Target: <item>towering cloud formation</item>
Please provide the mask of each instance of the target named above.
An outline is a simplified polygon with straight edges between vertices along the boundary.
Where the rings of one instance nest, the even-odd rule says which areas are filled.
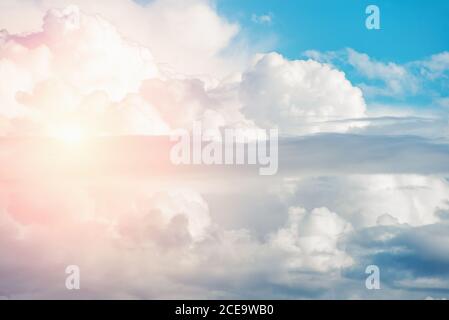
[[[102,118],[114,117],[113,113],[136,113],[139,109],[153,117],[152,121],[147,121],[147,129],[163,125],[152,108],[134,99],[135,103],[129,103],[132,95],[138,93],[142,80],[157,77],[158,69],[149,50],[125,41],[118,33],[114,27],[100,18],[81,14],[77,7],[69,7],[63,10],[50,10],[44,18],[43,31],[25,35],[11,35],[4,33],[0,50],[2,74],[0,80],[7,85],[0,98],[2,102],[1,112],[5,116],[13,115],[23,117],[44,129],[59,122],[76,121],[88,126],[98,119],[100,123],[99,128],[91,128],[101,131],[105,130],[101,125]],[[120,105],[125,105],[124,111],[120,110]]]
[[[256,123],[266,127],[278,126],[284,131],[291,133],[313,133],[325,131],[334,131],[343,132],[357,125],[347,122],[339,122],[339,120],[364,117],[366,107],[360,89],[353,87],[343,73],[330,67],[311,60],[307,61],[302,60],[290,61],[275,53],[260,56],[252,68],[243,74],[243,79],[241,87],[241,92],[245,114],[256,120]]]
[[[348,166],[347,153],[354,147],[362,149],[364,138],[355,143],[345,135],[338,136],[340,144],[317,142],[301,137],[310,155],[304,163],[310,170],[292,170],[286,187],[275,177],[271,180],[239,179],[225,192],[229,177],[220,176],[217,183],[202,175],[191,180],[173,176],[161,177],[149,167],[142,176],[126,166],[135,165],[131,156],[117,146],[117,157],[108,160],[121,170],[90,170],[88,160],[106,156],[94,148],[62,148],[8,138],[15,136],[63,135],[74,141],[80,132],[89,136],[104,136],[145,135],[164,135],[177,128],[191,128],[193,121],[201,121],[205,129],[228,127],[279,127],[281,134],[347,133],[364,127],[368,121],[354,121],[365,116],[366,106],[361,91],[347,80],[343,73],[328,65],[311,60],[289,60],[277,53],[258,54],[252,63],[246,63],[251,50],[237,55],[232,40],[240,28],[220,16],[208,0],[179,1],[155,0],[143,7],[130,0],[94,1],[26,1],[18,3],[7,0],[0,3],[0,21],[8,30],[0,33],[0,133],[3,138],[0,155],[0,297],[25,298],[73,297],[84,298],[164,298],[295,297],[326,296],[328,288],[338,286],[342,272],[358,267],[365,248],[372,249],[363,239],[374,239],[376,252],[387,240],[413,249],[418,246],[410,240],[410,230],[441,221],[447,208],[448,184],[444,178],[409,175],[364,175],[363,171],[383,170],[374,163],[397,145],[378,142],[369,153],[360,151]],[[82,292],[68,292],[64,286],[65,266],[79,264],[82,274]],[[420,140],[407,156],[414,157],[422,150],[431,150],[438,162],[435,172],[443,172],[446,150]],[[446,56],[437,56],[425,67],[436,75]],[[335,170],[342,170],[356,162],[360,175],[338,176]],[[425,244],[435,241],[430,228],[420,230]],[[384,171],[395,171],[391,155]],[[63,9],[51,9],[67,2],[78,3]],[[328,174],[338,177],[316,177],[323,167]],[[406,169],[426,166],[419,161]],[[298,165],[294,156],[289,165]],[[251,192],[242,189],[251,184]],[[436,250],[435,257],[446,251]]]
[[[1,34],[0,61],[1,74],[0,111],[4,117],[19,117],[23,120],[11,127],[4,125],[2,131],[23,134],[45,134],[54,123],[65,123],[69,118],[78,123],[91,134],[165,134],[170,128],[189,127],[193,121],[203,121],[206,126],[212,129],[222,126],[253,126],[252,119],[262,126],[280,126],[285,132],[308,133],[324,131],[347,131],[352,124],[333,122],[345,118],[356,118],[364,115],[364,102],[359,90],[351,86],[342,73],[313,61],[289,61],[274,53],[259,57],[257,63],[234,81],[211,81],[220,73],[213,73],[208,77],[201,76],[201,80],[194,75],[183,75],[175,68],[178,60],[170,56],[166,51],[190,59],[188,49],[206,51],[195,55],[198,61],[210,62],[229,41],[235,29],[219,19],[203,1],[195,1],[189,5],[181,5],[177,2],[155,3],[145,9],[149,12],[160,12],[166,19],[159,23],[160,17],[151,19],[165,34],[179,33],[171,27],[173,18],[179,24],[183,19],[176,18],[183,8],[187,11],[187,17],[198,18],[198,22],[183,30],[188,34],[173,42],[180,47],[160,49],[160,44],[173,43],[149,33],[154,45],[150,45],[151,50],[123,37],[114,26],[100,16],[86,15],[75,6],[70,6],[62,10],[51,9],[45,14],[42,31],[25,34],[9,34],[6,30]],[[200,30],[209,30],[211,39],[224,32],[223,41],[194,41],[189,34],[194,31],[198,37]],[[206,28],[201,24],[205,21],[211,24]],[[247,117],[241,114],[242,109]],[[157,53],[155,58],[152,51]]]
[[[74,4],[84,12],[90,15],[97,15],[113,24],[124,38],[150,48],[156,59],[176,73],[203,75],[207,77],[218,75],[223,76],[230,71],[236,71],[243,65],[247,58],[247,54],[237,47],[230,48],[231,42],[239,30],[239,26],[228,21],[217,13],[210,0],[190,0],[186,1],[168,0],[155,0],[140,4],[132,0],[91,1],[87,0],[45,0],[39,1],[17,0],[5,0],[0,5],[0,20],[2,24],[1,28],[9,29],[11,33],[32,32],[40,28],[43,14],[48,10],[55,8],[62,8]],[[220,54],[223,49],[227,49],[232,56],[232,60],[227,59]],[[18,15],[22,19],[15,19]]]

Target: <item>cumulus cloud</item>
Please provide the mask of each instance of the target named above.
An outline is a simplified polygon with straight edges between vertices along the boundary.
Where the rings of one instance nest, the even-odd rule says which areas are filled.
[[[283,132],[289,134],[298,134],[335,131],[342,132],[366,125],[361,122],[338,122],[334,120],[363,117],[365,113],[365,104],[360,90],[352,85],[340,71],[310,60],[290,61],[275,53],[257,56],[254,65],[237,77],[224,79],[212,86],[194,75],[184,75],[171,72],[151,50],[124,38],[113,25],[101,17],[85,14],[74,5],[61,10],[52,9],[46,13],[41,31],[28,34],[2,34],[1,59],[0,67],[3,71],[0,81],[5,82],[1,93],[3,117],[23,117],[26,125],[10,127],[6,124],[4,131],[11,129],[14,134],[42,134],[52,130],[50,123],[65,122],[68,117],[82,126],[84,131],[95,134],[165,134],[176,127],[189,128],[193,121],[202,121],[204,126],[213,129],[229,126],[242,127],[281,127]],[[154,38],[155,45],[164,41]]]
[[[368,227],[380,224],[394,224],[394,222],[416,226],[431,224],[439,221],[439,211],[448,209],[449,197],[449,186],[446,179],[442,178],[413,175],[348,175],[339,177],[331,176],[304,178],[295,181],[288,181],[287,186],[288,203],[299,203],[307,207],[325,206],[351,222],[358,227]],[[344,197],[346,201],[340,201]]]
[[[342,269],[345,280],[344,284],[333,284],[342,290],[341,296],[364,298],[400,298],[407,297],[422,298],[432,292],[441,295],[447,294],[447,240],[445,236],[447,226],[448,198],[449,194],[447,180],[443,178],[416,176],[369,176],[313,177],[287,182],[280,196],[288,206],[299,204],[309,209],[322,205],[338,213],[338,219],[351,222],[351,231],[339,240],[340,248],[344,248],[344,255],[350,258],[352,263]],[[377,265],[381,271],[382,294],[377,294],[357,289],[364,280],[363,276],[365,267],[372,264]],[[351,288],[351,281],[355,281],[356,288]],[[333,230],[328,225],[327,230]],[[333,262],[339,261],[334,257]],[[327,225],[321,222],[321,226]]]
[[[229,22],[217,13],[212,3],[208,0],[194,0],[186,1],[164,0],[152,1],[144,5],[131,0],[96,1],[80,0],[8,1],[1,3],[0,18],[2,24],[1,28],[8,29],[12,33],[32,32],[41,27],[41,19],[47,10],[55,8],[63,8],[69,5],[75,5],[90,15],[96,15],[112,23],[125,38],[149,48],[160,63],[168,64],[174,72],[181,73],[211,75],[222,75],[230,69],[236,70],[247,60],[245,55],[239,55],[231,50],[233,61],[228,61],[220,55],[221,51],[230,45],[231,41],[239,29],[238,25]],[[122,19],[125,12],[127,19]],[[19,15],[23,19],[15,19]]]
[[[161,61],[155,61],[151,51],[122,37],[115,27],[101,17],[84,14],[74,5],[61,10],[52,9],[45,14],[42,31],[29,34],[11,34],[3,31],[0,52],[1,59],[0,63],[2,88],[0,93],[1,111],[6,120],[2,133],[19,134],[47,134],[55,124],[65,126],[66,122],[75,123],[91,134],[167,134],[171,128],[189,128],[194,121],[202,121],[206,127],[214,128],[239,123],[244,126],[252,124],[239,113],[238,108],[228,112],[221,112],[225,103],[210,96],[206,89],[206,83],[199,79],[174,76],[163,67],[161,72]],[[22,118],[24,125],[8,122],[7,118]]]
[[[1,112],[6,116],[24,117],[40,126],[44,132],[51,123],[63,122],[70,118],[83,122],[82,117],[94,115],[105,118],[105,112],[112,112],[114,104],[126,104],[132,93],[138,93],[142,80],[157,77],[158,69],[149,50],[124,41],[113,26],[98,18],[85,15],[79,12],[78,7],[68,7],[63,10],[50,10],[44,18],[43,31],[25,35],[17,35],[3,34],[3,44],[0,50],[1,66],[11,71],[1,74],[2,81],[7,82],[8,76],[12,80],[1,95],[2,105]],[[153,113],[153,125],[163,127],[163,123],[155,123],[158,115],[150,107],[146,107],[147,113]],[[141,107],[131,104],[125,111],[130,110]],[[89,105],[94,101],[99,103],[95,106]],[[106,110],[101,110],[103,106]]]
[[[289,61],[277,53],[271,53],[264,55],[260,55],[252,67],[243,74],[240,94],[242,101],[244,114],[255,120],[256,124],[266,128],[277,126],[287,133],[313,133],[325,131],[331,131],[344,132],[353,127],[360,126],[360,123],[325,123],[330,121],[363,117],[365,113],[365,103],[360,89],[352,86],[343,73],[326,65],[310,60],[306,61],[302,60]]]
[[[3,30],[0,35],[0,132],[2,136],[0,159],[0,246],[3,257],[0,262],[0,298],[189,298],[334,297],[330,289],[343,288],[337,297],[361,296],[359,278],[365,263],[391,262],[384,267],[390,277],[388,298],[402,294],[393,289],[440,288],[448,282],[431,265],[446,266],[445,217],[449,208],[447,144],[427,138],[399,136],[405,132],[424,135],[416,123],[394,130],[367,126],[380,119],[369,118],[362,90],[352,84],[332,63],[339,56],[308,52],[314,60],[289,60],[277,53],[259,54],[246,66],[251,50],[236,54],[233,41],[240,27],[219,15],[211,2],[205,0],[179,1],[154,0],[143,6],[128,0],[94,2],[85,0],[1,2],[0,15]],[[17,139],[17,135],[42,136],[77,124],[91,136],[166,135],[171,129],[188,128],[198,120],[208,129],[260,127],[277,127],[290,138],[281,140],[279,176],[261,180],[242,168],[225,172],[220,168],[194,168],[185,175],[160,162],[167,147],[146,137],[100,139],[78,150],[34,139]],[[348,50],[349,63],[369,80],[382,80],[388,92],[403,93],[408,84],[409,70],[401,65],[379,62],[353,50]],[[83,291],[73,293],[64,289],[65,266],[73,264],[81,266]],[[419,65],[428,78],[444,74],[446,55],[440,54]],[[393,278],[395,263],[411,260],[427,266],[427,272],[410,267],[405,277]],[[260,15],[256,21],[264,24],[272,20]],[[407,255],[397,255],[403,247]],[[68,2],[77,4],[63,9]],[[414,283],[410,275],[419,276]]]
[[[352,227],[335,213],[331,212],[326,208],[317,208],[308,213],[302,208],[293,207],[289,209],[289,219],[286,227],[281,229],[271,237],[271,242],[273,246],[291,254],[288,264],[288,268],[295,270],[308,270],[325,272],[334,269],[349,267],[352,263],[352,259],[343,251],[338,248],[338,242],[340,238],[351,231]]]
[[[180,189],[170,184],[161,189],[154,183],[121,179],[119,183],[112,184],[106,179],[83,181],[68,179],[63,187],[58,182],[42,181],[17,183],[13,189],[1,189],[0,246],[5,257],[11,257],[0,262],[0,294],[10,298],[99,298],[138,298],[237,297],[245,296],[249,287],[259,286],[262,291],[272,287],[291,285],[292,279],[297,283],[301,274],[333,272],[351,264],[351,259],[338,244],[342,237],[351,231],[351,225],[325,208],[314,209],[310,213],[300,208],[291,208],[288,219],[283,227],[270,233],[265,240],[258,239],[248,229],[224,229],[211,219],[209,207],[201,196],[191,189]],[[72,294],[64,288],[64,266],[75,264],[81,268],[83,290]],[[322,289],[320,283],[310,284],[308,290]],[[14,277],[8,276],[13,271]]]
[[[345,198],[354,193],[348,200],[348,205],[339,203],[337,194],[334,201],[323,202],[333,193],[323,180],[319,186],[312,182],[304,182],[290,189],[290,197],[286,219],[279,227],[274,227],[262,237],[256,236],[251,229],[224,228],[217,223],[203,197],[190,189],[180,189],[169,184],[162,189],[154,183],[123,179],[112,185],[108,179],[82,182],[70,179],[62,189],[58,183],[40,182],[34,184],[16,185],[14,189],[2,189],[2,209],[0,217],[1,246],[6,257],[12,255],[21,259],[2,259],[0,265],[1,295],[11,298],[47,298],[56,297],[95,298],[99,296],[114,298],[196,298],[281,297],[328,297],[330,287],[344,286],[338,297],[350,297],[359,291],[361,295],[367,294],[359,289],[347,290],[356,275],[365,273],[357,269],[373,263],[381,267],[383,285],[394,291],[384,291],[384,297],[395,297],[398,291],[424,286],[428,290],[442,287],[445,275],[433,273],[433,267],[447,263],[443,225],[433,224],[417,225],[405,224],[403,215],[375,214],[387,211],[389,205],[399,208],[406,214],[421,210],[419,202],[434,201],[430,194],[439,192],[436,188],[422,195],[412,195],[414,181],[419,185],[419,179],[409,179],[395,187],[385,185],[385,196],[370,187],[359,192],[364,194],[358,202],[357,189],[347,188],[343,181],[335,182],[335,191],[338,187],[345,188]],[[83,290],[72,294],[63,287],[65,266],[74,263],[81,267]],[[399,262],[404,266],[411,258],[426,262],[427,272],[413,264],[404,269],[397,267]],[[367,176],[356,188],[374,184]],[[367,222],[362,225],[354,214],[365,216]],[[320,189],[321,195],[306,194],[305,189],[312,193]],[[325,204],[334,209],[313,206],[319,203]],[[394,197],[400,198],[398,205],[391,204]],[[422,280],[412,284],[413,274]],[[10,277],[11,270],[22,270]],[[299,205],[312,208],[307,210]]]

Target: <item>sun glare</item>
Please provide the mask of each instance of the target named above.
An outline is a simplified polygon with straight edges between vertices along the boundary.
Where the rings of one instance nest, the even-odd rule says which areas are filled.
[[[66,125],[62,125],[52,128],[51,127],[50,134],[51,136],[67,144],[77,144],[81,143],[84,137],[84,134],[83,129],[80,125],[74,124],[64,124]]]

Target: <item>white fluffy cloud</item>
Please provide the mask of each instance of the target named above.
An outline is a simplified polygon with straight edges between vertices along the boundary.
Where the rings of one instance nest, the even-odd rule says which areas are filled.
[[[251,125],[242,117],[237,109],[223,112],[224,102],[210,97],[202,80],[172,75],[163,65],[160,72],[161,60],[156,61],[149,49],[126,40],[112,24],[100,17],[84,14],[74,5],[61,10],[52,9],[45,14],[42,31],[29,34],[10,34],[4,31],[1,36],[0,57],[0,81],[2,85],[0,90],[1,114],[5,117],[1,132],[13,134],[45,134],[52,130],[52,126],[63,126],[75,123],[91,134],[167,134],[170,128],[189,128],[194,121],[202,121],[206,127],[215,128],[229,124],[238,123]],[[8,123],[7,118],[19,118],[23,120],[19,123]],[[160,39],[154,39],[155,43],[165,42]],[[199,12],[206,3],[201,2]],[[172,52],[181,52],[173,49]]]
[[[259,239],[246,229],[224,229],[211,219],[209,206],[199,194],[191,189],[180,189],[171,184],[163,188],[152,182],[141,182],[130,179],[121,179],[119,183],[111,183],[109,178],[85,181],[67,179],[63,187],[56,181],[42,181],[17,183],[13,189],[1,188],[0,245],[4,257],[12,257],[0,261],[0,294],[10,298],[46,298],[59,297],[94,298],[98,297],[123,298],[225,297],[242,296],[250,286],[289,286],[297,282],[301,273],[325,273],[337,271],[352,264],[352,260],[340,245],[341,238],[351,231],[351,225],[324,207],[307,212],[301,208],[291,208],[285,225],[269,234],[266,239]],[[64,288],[64,272],[66,265],[76,264],[81,268],[83,290],[73,293]],[[317,283],[308,285],[315,289],[322,286]],[[7,276],[14,270],[22,270],[11,276]]]
[[[230,23],[224,18],[218,15],[210,0],[191,0],[187,1],[165,0],[152,1],[145,5],[141,5],[131,0],[92,1],[86,0],[46,0],[42,1],[26,0],[7,0],[0,3],[0,20],[4,29],[10,30],[11,33],[32,32],[40,28],[41,24],[41,19],[47,10],[55,8],[63,8],[69,5],[76,5],[84,12],[90,15],[96,15],[112,23],[126,39],[149,48],[160,63],[168,65],[174,72],[212,76],[221,75],[230,70],[238,70],[246,59],[245,55],[240,55],[234,52],[232,61],[227,60],[220,55],[221,51],[229,46],[239,29],[238,25]],[[15,19],[20,15],[22,19]]]
[[[52,124],[70,121],[80,123],[84,130],[96,134],[163,134],[174,128],[189,128],[193,121],[202,121],[205,126],[211,129],[227,126],[247,127],[257,125],[264,127],[279,126],[282,132],[298,134],[334,131],[341,132],[365,125],[359,122],[338,122],[343,119],[364,117],[365,113],[365,104],[360,90],[352,86],[341,72],[313,61],[290,61],[275,53],[259,56],[254,64],[239,77],[230,78],[212,86],[192,75],[181,75],[176,68],[176,59],[168,58],[169,68],[163,64],[162,54],[153,55],[153,49],[167,40],[152,37],[155,46],[143,47],[124,38],[113,25],[99,16],[84,14],[74,5],[61,10],[52,9],[45,14],[42,31],[29,34],[15,34],[3,33],[0,51],[2,72],[0,82],[4,83],[0,92],[2,115],[8,117],[25,117],[20,126],[14,125],[11,133],[45,133]],[[155,1],[150,7],[157,6],[157,12],[167,10],[166,22],[159,22],[163,30],[180,8],[174,9]],[[218,19],[204,1],[194,2],[192,10],[202,12],[213,20]],[[191,44],[195,48],[202,48],[200,44],[187,39],[188,43],[179,43],[181,49]],[[206,49],[216,54],[226,41],[214,49]],[[209,57],[196,56],[201,61],[210,61]],[[169,52],[186,52],[170,48]],[[12,129],[6,125],[2,131]]]
[[[29,77],[33,80],[37,81],[49,78],[54,78],[82,94],[86,94],[99,90],[104,91],[115,100],[121,100],[127,93],[138,91],[141,80],[155,77],[158,72],[156,65],[149,50],[125,41],[113,26],[97,17],[81,14],[78,7],[73,6],[60,10],[50,10],[44,17],[43,31],[38,33],[23,35],[4,35],[3,39],[2,54],[3,59],[30,73]]]
[[[339,249],[338,245],[338,241],[352,230],[351,225],[345,221],[336,214],[324,207],[313,209],[309,214],[304,208],[292,207],[289,210],[289,217],[287,225],[271,237],[271,242],[273,246],[290,254],[287,267],[291,270],[318,271],[325,272],[335,269],[347,267],[351,265],[353,261],[345,252]]]
[[[306,61],[302,60],[290,61],[275,53],[259,56],[253,67],[243,74],[242,84],[240,90],[244,113],[262,127],[269,127],[278,126],[283,132],[292,133],[313,133],[327,131],[343,132],[360,125],[360,123],[339,123],[338,120],[363,117],[365,113],[365,103],[360,89],[352,86],[343,73],[326,65],[310,60]]]
[[[303,178],[296,181],[292,180],[286,183],[286,193],[288,203],[293,204],[297,203],[307,207],[325,206],[338,213],[357,227],[369,227],[396,221],[401,224],[409,224],[413,226],[419,226],[438,222],[440,211],[448,209],[449,197],[449,185],[444,178],[416,175],[348,175],[344,176]]]
[[[97,17],[80,14],[78,7],[68,7],[63,10],[50,10],[44,18],[43,31],[25,35],[3,35],[3,43],[0,49],[0,68],[9,72],[2,72],[0,81],[8,84],[0,95],[1,111],[4,116],[25,117],[40,127],[45,132],[50,125],[66,121],[87,122],[84,117],[106,118],[106,113],[114,110],[114,104],[126,105],[130,99],[130,95],[139,91],[141,83],[144,79],[150,79],[158,76],[158,69],[149,50],[124,41],[113,26]],[[148,106],[143,106],[147,113],[153,113],[153,119],[146,124],[147,128],[154,126],[163,127],[164,123],[156,123],[157,113]],[[132,108],[140,106],[128,105],[124,112],[133,112]],[[98,131],[106,130],[99,125]]]

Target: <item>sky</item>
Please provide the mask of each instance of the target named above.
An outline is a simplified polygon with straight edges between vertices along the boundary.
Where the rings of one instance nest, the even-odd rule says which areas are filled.
[[[268,48],[281,53],[290,59],[304,58],[304,53],[310,50],[322,52],[336,52],[350,47],[358,52],[366,54],[375,61],[402,65],[425,59],[437,52],[443,52],[447,50],[449,39],[448,31],[449,23],[447,16],[449,5],[447,1],[441,0],[433,1],[430,5],[427,1],[417,0],[404,2],[392,1],[379,1],[375,3],[381,10],[381,29],[374,31],[363,27],[366,19],[365,8],[372,3],[368,1],[269,1],[240,1],[226,0],[217,2],[217,9],[232,21],[236,21],[257,41],[270,43]],[[427,93],[388,98],[382,97],[366,97],[371,102],[394,102],[416,106],[432,108],[432,103]],[[363,81],[363,77],[349,66],[340,64],[337,66],[345,72],[350,80],[356,82]],[[267,16],[269,21],[257,21],[253,16]],[[429,85],[436,90],[444,90],[437,84]]]
[[[0,230],[0,299],[372,299],[446,299],[449,294],[449,73],[449,5],[447,1],[374,1],[341,1],[127,0],[6,0],[0,2]],[[225,130],[252,132],[278,130],[274,175],[263,175],[251,165],[200,164],[179,166],[172,162],[173,132],[185,132],[194,135],[197,124],[207,130],[212,146]],[[365,8],[372,3],[380,9],[380,30],[367,30]],[[369,287],[371,266],[377,267],[379,287]],[[76,270],[79,287],[68,284],[72,270]]]
[[[275,0],[259,1],[248,0],[244,1],[225,0],[216,2],[219,12],[223,12],[229,19],[237,21],[244,27],[250,29],[259,37],[263,37],[267,33],[275,33],[278,38],[276,50],[291,59],[298,58],[305,50],[333,51],[348,47],[367,54],[376,59],[383,61],[393,61],[397,63],[405,63],[410,61],[419,60],[438,52],[445,51],[449,40],[447,30],[449,23],[445,18],[449,9],[449,4],[443,0],[433,1],[430,5],[427,1],[417,0],[403,2],[384,0],[374,2],[366,1],[333,1],[329,0],[319,1],[279,1]],[[373,3],[381,8],[381,30],[374,32],[362,27],[366,17],[364,13],[366,7]],[[251,18],[254,13],[259,16],[266,15],[271,16],[271,22],[259,24],[253,22]]]

